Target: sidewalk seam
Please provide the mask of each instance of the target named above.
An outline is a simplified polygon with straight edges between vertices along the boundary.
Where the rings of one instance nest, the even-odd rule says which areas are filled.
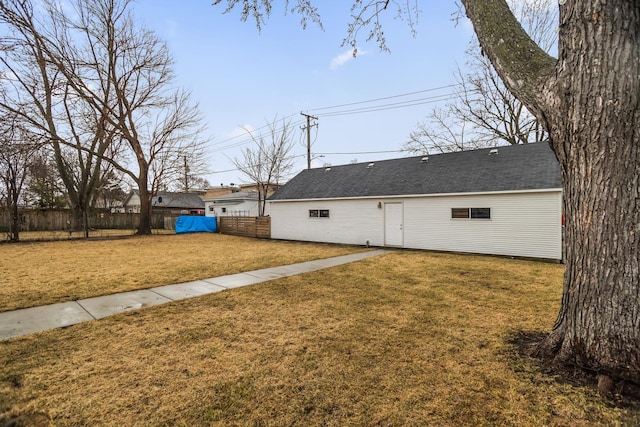
[[[92,319],[97,320],[97,319],[92,313],[88,311],[86,307],[84,307],[81,303],[82,300],[77,300],[75,301],[74,301],[77,305],[81,307],[83,311],[87,313]]]
[[[161,294],[154,290],[156,287],[152,288],[146,288],[145,290],[149,291],[163,298],[169,299],[169,300],[173,302],[177,301],[177,300],[165,295]],[[168,285],[166,286],[170,286],[172,285]]]

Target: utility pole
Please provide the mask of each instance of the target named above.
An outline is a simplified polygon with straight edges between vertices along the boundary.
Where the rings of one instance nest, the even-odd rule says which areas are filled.
[[[188,173],[189,171],[187,160],[187,155],[183,156],[184,164],[184,179],[185,193],[188,193],[189,191]]]
[[[311,169],[311,126],[317,126],[317,123],[311,125],[311,119],[318,120],[318,118],[301,112],[300,114],[306,117],[307,122],[306,126],[301,129],[306,130],[307,134],[307,169]]]

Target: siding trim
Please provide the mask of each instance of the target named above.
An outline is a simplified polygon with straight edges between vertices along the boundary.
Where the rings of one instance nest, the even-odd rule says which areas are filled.
[[[460,196],[472,196],[491,195],[514,194],[541,193],[549,193],[562,192],[562,187],[557,188],[524,190],[512,191],[514,190],[504,191],[478,192],[443,193],[430,194],[392,195],[366,196],[350,197],[323,198],[293,199],[267,200],[268,203],[280,203],[324,201],[357,200],[368,200],[377,199],[375,200],[394,198],[416,198],[437,197]]]

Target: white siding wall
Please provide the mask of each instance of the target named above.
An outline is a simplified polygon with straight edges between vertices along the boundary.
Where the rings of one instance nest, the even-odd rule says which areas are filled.
[[[384,209],[378,208],[378,202],[402,201],[404,208],[404,247],[408,248],[556,259],[561,259],[561,191],[511,194],[490,194],[403,198],[284,202],[271,202],[272,237],[278,239],[341,243],[364,245],[367,240],[374,246],[384,246]],[[491,208],[491,219],[451,219],[451,208]],[[330,218],[309,218],[308,209],[330,209]]]
[[[334,200],[270,203],[271,223],[271,238],[293,240],[354,244],[364,245],[368,239],[372,246],[384,246],[383,226],[384,222],[384,210],[377,208],[378,200],[361,200]],[[309,218],[309,209],[328,209],[330,213],[330,218]]]
[[[220,201],[216,203],[209,201],[205,201],[205,215],[208,216],[258,216],[258,202],[255,200],[246,200],[239,203],[236,201],[227,203]],[[222,208],[226,208],[226,212],[222,213]],[[210,209],[213,205],[213,211]]]
[[[127,213],[140,213],[141,204],[139,195],[134,193],[128,201],[126,205],[124,206],[126,214]]]

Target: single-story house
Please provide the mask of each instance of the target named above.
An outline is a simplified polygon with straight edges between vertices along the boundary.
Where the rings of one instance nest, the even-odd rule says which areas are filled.
[[[203,200],[198,194],[192,193],[162,192],[158,192],[158,194],[152,198],[152,211],[156,213],[167,213],[176,215],[204,215],[205,211],[205,205]]]
[[[130,190],[123,203],[122,209],[118,213],[140,213],[140,201],[139,190],[135,189]]]
[[[279,239],[407,248],[562,260],[562,219],[563,207],[560,169],[554,154],[546,142],[451,153],[428,155],[304,170],[269,198],[272,238]]]
[[[216,197],[204,198],[206,216],[213,216],[217,217],[226,216],[258,216],[258,191],[241,191]]]
[[[240,187],[233,185],[221,185],[219,186],[212,186],[207,188],[204,195],[202,196],[203,200],[210,198],[216,197],[229,194],[236,192],[241,191]]]
[[[258,191],[262,188],[256,183],[243,183],[239,184],[240,191]],[[277,189],[281,188],[284,184],[280,183],[270,183],[267,187],[267,194],[270,195],[274,193]]]
[[[177,215],[204,215],[205,205],[203,201],[199,195],[194,193],[164,192],[158,192],[158,194],[152,198],[152,211],[155,213],[165,213]],[[135,189],[129,193],[123,205],[125,213],[140,213],[140,203],[139,190]]]

